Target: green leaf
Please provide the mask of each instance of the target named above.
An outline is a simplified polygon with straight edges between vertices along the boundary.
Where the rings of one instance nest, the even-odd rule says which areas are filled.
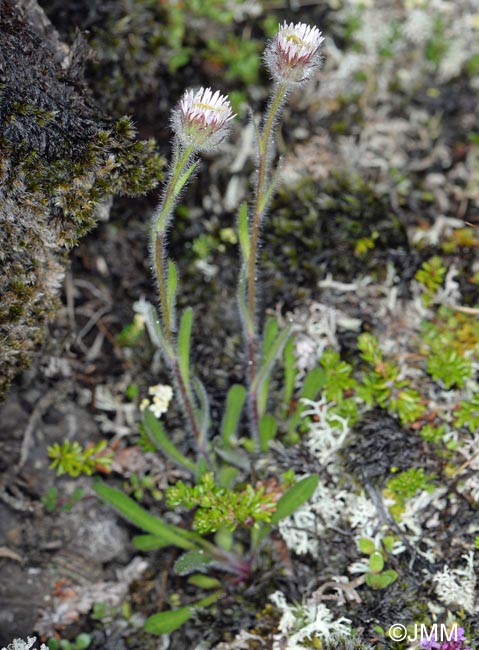
[[[163,351],[170,363],[174,360],[174,354],[171,345],[163,331],[156,312],[152,305],[150,303],[146,303],[140,313],[145,317],[145,324],[151,341],[155,344],[158,349]]]
[[[237,293],[238,303],[242,323],[245,328],[247,333],[250,338],[254,338],[255,334],[255,327],[250,313],[246,304],[245,294],[246,290],[246,278],[247,278],[245,266],[243,265],[240,274]]]
[[[193,316],[193,311],[191,307],[188,307],[183,313],[180,324],[178,339],[178,355],[180,372],[187,391],[189,391],[190,381],[190,345]]]
[[[187,575],[196,571],[200,571],[206,569],[211,562],[211,558],[201,550],[193,550],[195,551],[190,551],[184,554],[175,562],[174,569],[175,573],[180,576]]]
[[[233,547],[234,539],[233,535],[233,531],[229,530],[223,524],[216,532],[214,537],[216,545],[223,549],[227,551],[231,551]]]
[[[219,599],[224,593],[223,589],[216,591],[209,595],[198,601],[192,605],[196,608],[203,608],[208,607]]]
[[[149,513],[140,506],[132,499],[123,493],[100,482],[93,484],[93,488],[100,498],[112,506],[132,523],[138,527],[155,536],[162,539],[170,545],[177,546],[186,550],[193,550],[197,548],[194,534],[167,523]]]
[[[246,397],[246,389],[241,384],[234,384],[228,391],[226,399],[226,405],[221,427],[221,434],[224,444],[230,449],[235,441],[235,437],[241,413]]]
[[[176,295],[178,280],[178,276],[176,266],[172,260],[168,260],[168,271],[167,294],[167,301],[171,318],[173,322],[173,316],[175,309],[176,299]]]
[[[268,318],[264,330],[263,342],[262,359],[265,360],[273,345],[278,333],[278,323],[276,317]]]
[[[371,572],[375,574],[379,574],[383,570],[384,566],[384,559],[382,553],[378,552],[379,551],[374,551],[371,555],[369,561],[369,567]]]
[[[218,447],[215,447],[215,450],[218,456],[224,460],[229,464],[234,466],[246,472],[249,472],[251,468],[251,464],[249,458],[243,453],[239,450],[227,449],[222,449]]]
[[[381,583],[380,576],[376,574],[370,573],[366,573],[365,576],[365,581],[368,586],[374,589],[381,589]]]
[[[314,475],[305,478],[293,485],[278,501],[276,510],[271,517],[271,523],[276,524],[282,519],[289,516],[295,511],[304,503],[311,498],[317,487],[319,480],[319,476]]]
[[[196,418],[199,430],[199,435],[198,444],[200,448],[205,446],[208,436],[208,432],[210,424],[210,412],[208,395],[202,382],[194,376],[192,381],[196,397],[199,405],[199,409],[196,415]]]
[[[307,373],[301,390],[300,397],[307,399],[314,399],[324,385],[327,379],[327,373],[322,367],[316,367]]]
[[[223,465],[219,470],[218,485],[222,487],[231,489],[234,485],[239,472],[235,467],[232,467]]]
[[[388,570],[378,574],[368,573],[365,574],[365,580],[367,585],[374,589],[383,589],[390,585],[397,579],[398,575],[396,571],[392,570]]]
[[[396,581],[398,577],[398,573],[394,570],[390,569],[390,570],[383,571],[379,576],[382,588],[385,588]]]
[[[327,373],[325,369],[321,367],[316,367],[306,374],[300,394],[300,398],[309,399],[315,399],[321,389],[325,384],[327,380]],[[299,404],[288,426],[288,433],[294,432],[301,418],[301,415],[305,409],[305,405]]]
[[[267,451],[269,444],[269,442],[275,438],[277,431],[277,421],[271,414],[266,414],[261,417],[259,424],[259,431],[260,447],[261,451]]]
[[[174,631],[183,625],[192,615],[195,609],[208,607],[219,599],[224,594],[223,590],[218,590],[189,606],[182,607],[177,609],[159,613],[149,617],[146,621],[144,627],[145,631],[155,634],[168,634]]]
[[[261,390],[261,387],[264,381],[269,378],[274,364],[279,355],[280,355],[285,344],[290,335],[290,327],[286,327],[276,338],[269,348],[263,359],[262,365],[251,385],[251,391],[255,391],[259,394]]]
[[[193,608],[186,606],[177,609],[158,613],[151,616],[147,619],[144,625],[145,631],[155,635],[169,634],[179,628],[189,620],[193,613]]]
[[[263,194],[259,203],[259,211],[262,213],[267,208],[268,204],[272,197],[275,191],[279,181],[282,169],[282,165],[280,161],[273,175],[273,177],[267,189]]]
[[[295,352],[294,354],[295,346],[295,342],[294,337],[290,337],[284,348],[283,354],[284,372],[284,394],[283,398],[286,408],[287,408],[293,396],[294,390],[295,379],[298,371],[295,366],[296,362]]]
[[[92,640],[90,635],[85,633],[80,633],[75,639],[75,650],[86,650],[90,645]]]
[[[257,549],[264,538],[269,535],[272,529],[271,525],[264,524],[260,522],[258,526],[252,526],[250,535],[251,541],[251,549]]]
[[[250,252],[249,230],[248,215],[248,208],[246,203],[242,203],[239,209],[238,218],[238,237],[242,254],[243,259],[246,264],[249,260]]]
[[[181,191],[184,186],[187,182],[191,175],[197,167],[200,161],[196,161],[191,164],[179,179],[176,184],[174,190],[174,196],[177,196]]]
[[[215,589],[221,587],[221,583],[218,579],[202,574],[192,574],[187,580],[188,583],[199,588],[204,589]]]
[[[374,542],[372,539],[366,538],[361,538],[359,541],[359,548],[361,552],[365,554],[370,555],[376,551],[376,547]]]
[[[143,551],[153,551],[167,546],[170,544],[163,538],[157,537],[153,535],[140,535],[133,537],[132,542],[133,546],[138,550]]]
[[[198,458],[196,466],[196,473],[195,475],[197,484],[199,481],[200,483],[201,478],[205,473],[209,471],[208,465],[204,456],[201,454]]]
[[[278,332],[278,324],[276,318],[269,318],[266,323],[264,331],[262,357],[262,361],[267,359],[275,340]],[[258,391],[258,412],[261,417],[265,413],[269,390],[269,373],[265,378],[261,386]]]
[[[184,467],[193,473],[195,472],[195,464],[181,453],[169,439],[162,424],[151,411],[150,409],[146,408],[143,412],[143,422],[147,433],[149,437],[164,453],[178,464]]]

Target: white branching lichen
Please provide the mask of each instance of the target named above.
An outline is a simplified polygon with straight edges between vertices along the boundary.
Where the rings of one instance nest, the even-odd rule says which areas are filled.
[[[474,555],[472,552],[462,556],[465,561],[465,565],[461,567],[457,567],[452,570],[447,564],[442,571],[434,574],[433,579],[435,586],[436,593],[441,601],[445,604],[449,606],[453,605],[460,606],[467,612],[471,614],[475,612],[479,612],[479,605],[478,596],[476,590],[477,578],[474,567]]]
[[[274,636],[273,650],[303,650],[309,645],[302,642],[316,637],[326,640],[336,635],[349,636],[351,620],[343,616],[335,620],[332,612],[323,603],[318,603],[311,599],[300,605],[290,605],[281,591],[277,591],[268,597],[282,613],[279,625],[279,633]]]
[[[312,416],[312,420],[308,422],[309,432],[306,444],[312,456],[318,459],[323,465],[327,465],[333,461],[337,452],[338,452],[350,430],[348,420],[336,414],[329,414],[329,406],[325,398],[322,398],[318,401],[304,399],[301,401],[309,407],[303,411],[303,417]]]
[[[36,637],[28,637],[26,642],[21,639],[14,639],[8,646],[1,649],[2,650],[31,650],[29,649],[35,650],[33,647],[36,641]],[[48,648],[45,644],[41,644],[40,650],[48,650]]]

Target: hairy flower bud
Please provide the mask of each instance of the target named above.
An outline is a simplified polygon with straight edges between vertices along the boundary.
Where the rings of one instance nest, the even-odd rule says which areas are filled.
[[[313,72],[320,67],[322,60],[320,50],[324,38],[319,30],[315,27],[311,27],[303,23],[293,24],[284,22],[277,34],[269,43],[265,51],[264,60],[274,80],[289,84],[300,84],[309,80]]]
[[[187,146],[192,146],[197,150],[206,150],[214,148],[225,139],[229,131],[229,122],[234,116],[229,99],[218,91],[214,92],[209,88],[201,88],[196,93],[192,90],[186,91],[172,115],[172,123],[173,129],[183,144]]]

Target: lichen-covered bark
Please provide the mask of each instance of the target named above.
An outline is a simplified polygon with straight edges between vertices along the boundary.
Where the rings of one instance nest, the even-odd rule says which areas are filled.
[[[0,17],[0,398],[16,372],[26,366],[33,350],[43,336],[46,321],[54,313],[68,250],[96,223],[96,206],[113,194],[141,194],[155,187],[160,177],[162,162],[156,150],[154,141],[136,141],[133,127],[127,117],[114,121],[101,113],[94,103],[82,78],[82,66],[86,50],[80,37],[70,50],[64,46],[34,0],[2,0]]]

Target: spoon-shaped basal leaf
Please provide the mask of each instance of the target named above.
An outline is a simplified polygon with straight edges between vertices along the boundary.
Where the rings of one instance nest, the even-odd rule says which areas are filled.
[[[146,432],[151,440],[155,444],[168,456],[177,463],[193,473],[195,472],[195,464],[181,453],[169,439],[162,424],[148,408],[143,411],[143,421]]]
[[[167,542],[172,545],[188,550],[196,550],[198,547],[195,541],[195,534],[164,522],[160,519],[152,515],[145,510],[135,501],[120,491],[110,487],[98,481],[93,487],[100,498],[112,506],[132,523],[147,532]]]
[[[311,498],[317,487],[319,480],[319,476],[314,475],[305,478],[293,485],[280,499],[277,504],[276,510],[271,517],[271,523],[276,524],[281,520],[295,512],[298,508]]]
[[[229,448],[235,445],[235,436],[239,421],[239,420],[246,396],[246,389],[241,384],[235,384],[229,389],[226,400],[226,405],[221,427],[221,434],[224,444]]]

